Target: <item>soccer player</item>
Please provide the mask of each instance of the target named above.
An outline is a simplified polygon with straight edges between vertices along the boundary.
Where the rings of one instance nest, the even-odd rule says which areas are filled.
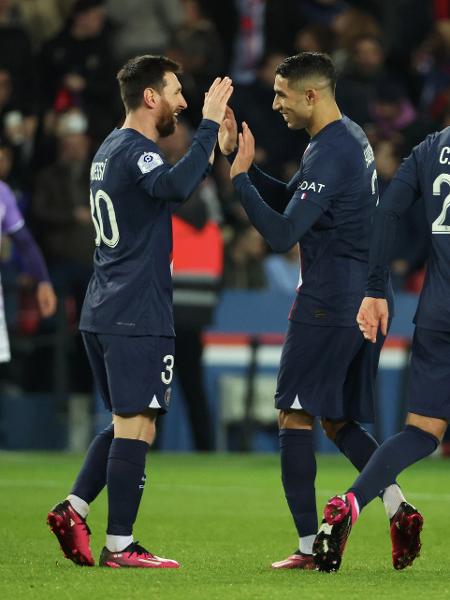
[[[247,125],[243,122],[243,131],[239,136],[239,150],[232,164],[230,174],[243,206],[253,224],[276,252],[284,252],[300,241],[302,270],[296,299],[289,316],[290,322],[282,353],[275,398],[279,414],[282,481],[287,501],[300,539],[298,550],[287,558],[272,564],[275,569],[291,568],[315,569],[311,548],[318,528],[315,491],[316,463],[313,445],[313,424],[315,417],[321,417],[325,432],[358,470],[362,469],[379,444],[359,423],[374,421],[373,401],[374,383],[383,337],[373,345],[362,339],[354,317],[364,295],[368,264],[368,241],[372,217],[378,197],[374,157],[370,144],[361,128],[341,113],[335,101],[336,73],[331,59],[323,53],[306,52],[283,60],[276,70],[273,109],[280,112],[290,129],[306,129],[311,138],[296,175],[287,184],[269,177],[252,164],[254,156],[254,139]],[[234,157],[237,127],[229,110],[219,134],[219,143],[224,154]],[[390,485],[384,492],[383,501],[389,518],[393,518],[404,498],[397,484]]]
[[[69,496],[50,511],[47,521],[58,539],[65,556],[80,565],[94,565],[89,543],[89,531],[86,520],[90,504],[107,484],[109,510],[106,543],[100,555],[100,565],[106,567],[178,568],[176,561],[155,556],[134,541],[132,533],[145,482],[145,464],[147,451],[154,438],[156,416],[168,410],[174,363],[174,340],[171,269],[172,251],[171,205],[186,200],[207,174],[217,139],[217,132],[233,89],[230,78],[216,78],[205,97],[202,120],[189,151],[174,165],[167,164],[157,145],[158,139],[174,133],[178,114],[187,107],[178,78],[179,65],[166,57],[145,55],[130,59],[117,74],[126,114],[125,123],[105,139],[94,157],[91,170],[91,205],[96,234],[94,273],[88,286],[80,323],[87,352],[97,385],[106,406],[113,414],[113,423],[93,439],[81,470]]]
[[[366,294],[357,315],[357,321],[365,338],[375,344],[379,333],[386,334],[389,311],[387,296],[388,265],[392,254],[396,227],[401,215],[414,203],[421,200],[425,205],[426,218],[431,232],[431,247],[425,281],[414,320],[415,324],[411,359],[409,403],[405,429],[382,444],[375,452],[347,493],[330,499],[325,508],[323,521],[314,546],[314,552],[320,569],[326,571],[338,570],[350,531],[360,512],[380,491],[391,484],[404,469],[432,453],[442,439],[450,419],[450,166],[450,127],[432,134],[415,148],[399,169],[377,209],[374,229],[370,247],[369,275]],[[398,557],[398,569],[410,565],[421,549],[418,534],[422,527],[422,516],[409,507],[398,522],[398,529],[411,536],[412,546]]]
[[[24,220],[18,208],[12,191],[6,183],[0,181],[0,234],[7,234],[12,240],[19,253],[27,272],[37,283],[36,297],[41,316],[45,318],[53,315],[56,311],[57,301],[48,273],[46,265],[40,250],[25,224]],[[9,362],[11,356],[4,312],[2,289],[0,283],[0,362]]]

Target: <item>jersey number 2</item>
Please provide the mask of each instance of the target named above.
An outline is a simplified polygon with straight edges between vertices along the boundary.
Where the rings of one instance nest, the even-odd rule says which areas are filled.
[[[448,210],[450,207],[450,192],[445,198],[443,204],[442,209],[439,215],[436,219],[432,224],[432,234],[450,234],[450,225],[446,225],[444,224]],[[437,177],[433,183],[433,195],[440,195],[440,189],[442,184],[446,183],[450,186],[450,175],[443,173]]]
[[[95,193],[95,199],[91,190],[90,195],[90,202],[92,217],[96,234],[95,243],[99,247],[101,242],[113,249],[119,242],[120,236],[115,213],[113,204],[111,198],[105,191],[100,189]],[[106,210],[109,222],[110,233],[110,237],[107,236],[104,229],[104,224],[100,206],[101,202],[105,203]]]

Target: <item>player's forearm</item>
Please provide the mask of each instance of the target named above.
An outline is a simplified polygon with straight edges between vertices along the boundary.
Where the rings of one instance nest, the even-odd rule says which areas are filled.
[[[372,297],[386,298],[387,293],[389,274],[389,265],[392,259],[398,222],[401,215],[412,205],[416,198],[416,193],[410,186],[398,179],[394,179],[384,195],[376,210],[370,245],[369,270],[366,295]]]
[[[26,227],[25,226],[16,232],[10,235],[18,249],[26,271],[30,275],[39,283],[42,282],[48,282],[50,280],[46,264],[42,254],[34,239]]]
[[[217,134],[219,125],[213,121],[204,119],[201,123],[190,148],[186,154],[172,167],[159,176],[154,185],[153,191],[153,195],[158,198],[181,202],[187,199],[206,176],[210,168],[209,160],[217,140]]]
[[[367,285],[366,296],[378,298],[386,298],[387,292],[389,273],[389,265],[393,252],[398,219],[398,215],[390,211],[379,211],[376,215],[371,238],[368,281]]]
[[[285,252],[298,242],[317,219],[322,210],[316,205],[304,203],[303,214],[294,219],[289,215],[279,213],[273,209],[266,203],[250,180],[247,174],[240,174],[233,179],[233,183],[243,206],[251,222],[275,252]]]
[[[266,201],[269,206],[278,212],[283,212],[289,201],[289,197],[287,187],[285,183],[267,174],[257,166],[253,164],[249,171],[249,175],[252,182]]]

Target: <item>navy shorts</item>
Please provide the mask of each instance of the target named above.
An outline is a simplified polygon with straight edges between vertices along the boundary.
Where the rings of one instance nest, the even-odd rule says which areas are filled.
[[[318,326],[290,321],[282,353],[275,397],[275,407],[283,410],[302,409],[311,415],[338,421],[343,420],[354,420],[368,423],[374,421],[375,381],[381,349],[385,338],[380,333],[376,344],[366,341],[357,326],[351,327]]]
[[[425,416],[437,418],[450,419],[450,332],[432,330],[416,327],[414,334],[412,346],[410,375],[409,412]]]
[[[96,384],[106,408],[116,414],[121,415],[142,413],[148,408],[158,409],[161,414],[167,412],[170,399],[174,362],[174,338],[153,336],[125,336],[82,332],[83,339]]]

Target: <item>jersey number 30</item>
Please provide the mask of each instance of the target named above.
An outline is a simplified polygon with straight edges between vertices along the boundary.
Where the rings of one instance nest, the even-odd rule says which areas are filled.
[[[113,204],[111,198],[105,191],[100,189],[95,193],[95,199],[91,190],[90,195],[90,202],[92,217],[96,234],[95,243],[99,247],[101,242],[110,247],[113,248],[119,243],[120,236]],[[110,238],[105,232],[104,222],[101,210],[101,202],[104,202],[109,223]]]
[[[447,213],[450,207],[450,192],[445,198],[443,204],[442,209],[439,215],[432,224],[432,234],[450,234],[450,225],[445,225],[444,222],[445,222]],[[442,184],[446,183],[450,186],[450,174],[442,173],[434,180],[433,185],[433,195],[437,196],[440,195],[440,189]]]

